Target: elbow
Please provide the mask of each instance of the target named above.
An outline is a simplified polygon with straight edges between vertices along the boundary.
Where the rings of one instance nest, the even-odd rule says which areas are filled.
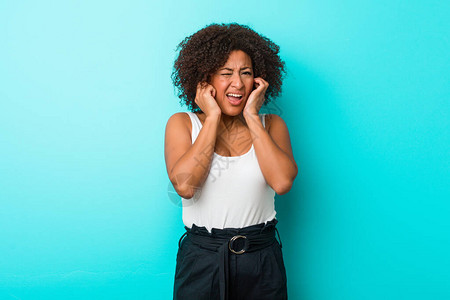
[[[192,183],[193,176],[191,175],[187,175],[182,173],[181,175],[177,175],[173,176],[170,177],[170,180],[177,194],[181,197],[185,199],[189,199],[193,197],[195,194],[197,189]]]
[[[293,185],[293,183],[296,177],[298,172],[297,168],[296,167],[295,173],[292,177],[281,180],[274,185],[273,190],[279,195],[283,195],[289,192],[291,189]]]
[[[191,199],[196,193],[198,189],[185,181],[181,182],[182,183],[175,181],[171,181],[174,188],[177,194],[181,197],[185,199]]]
[[[293,181],[285,181],[287,182],[280,183],[274,186],[274,188],[273,188],[277,195],[283,195],[287,193],[291,190],[293,183]]]
[[[186,190],[176,190],[178,195],[183,198],[186,199],[191,199],[194,195],[195,194],[191,192]]]
[[[195,190],[187,185],[177,186],[174,185],[174,188],[178,195],[183,198],[186,199],[191,199],[195,194]]]
[[[172,183],[174,188],[178,195],[179,195],[185,199],[190,199],[195,196],[196,193],[201,190],[201,186],[196,186],[191,184],[187,182],[185,182],[181,184],[176,184]]]
[[[288,193],[291,189],[293,184],[294,184],[295,177],[297,177],[298,171],[297,165],[295,163],[295,169],[293,172],[292,176],[290,176],[281,180],[280,180],[273,186],[273,190],[279,195],[283,195]]]
[[[194,193],[188,193],[182,194],[184,193],[178,193],[178,195],[181,195],[179,196],[185,199],[191,199],[194,195]]]

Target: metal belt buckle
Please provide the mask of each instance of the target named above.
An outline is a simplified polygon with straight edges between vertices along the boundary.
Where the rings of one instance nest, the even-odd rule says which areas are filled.
[[[246,236],[238,235],[236,235],[231,238],[228,244],[229,249],[232,253],[237,254],[243,254],[248,247],[248,240]],[[239,238],[244,238],[245,240],[244,248],[238,251],[235,251],[232,247],[233,242]]]

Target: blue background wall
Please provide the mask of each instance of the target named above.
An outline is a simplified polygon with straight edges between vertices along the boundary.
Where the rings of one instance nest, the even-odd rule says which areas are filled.
[[[170,80],[176,45],[186,36],[213,22],[237,22],[249,25],[279,44],[288,69],[283,95],[272,109],[288,123],[299,174],[289,194],[275,197],[291,299],[327,300],[392,299],[450,299],[450,174],[449,1],[233,1],[3,1],[0,7],[0,299],[171,299],[178,238],[184,231],[177,199],[170,188],[163,155],[164,130],[167,120],[174,112],[187,110],[179,105]]]

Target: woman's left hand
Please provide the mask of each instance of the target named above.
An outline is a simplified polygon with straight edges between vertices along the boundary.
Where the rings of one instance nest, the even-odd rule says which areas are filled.
[[[265,100],[265,94],[267,89],[269,85],[268,82],[263,79],[259,77],[254,79],[256,89],[252,91],[248,98],[245,106],[243,112],[244,114],[257,115]]]

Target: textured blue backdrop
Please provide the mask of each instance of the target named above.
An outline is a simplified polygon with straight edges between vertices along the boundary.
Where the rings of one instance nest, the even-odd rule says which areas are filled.
[[[450,5],[448,1],[329,1],[195,1],[0,1],[0,299],[171,299],[178,238],[184,231],[177,199],[170,190],[163,155],[164,129],[169,115],[187,108],[180,107],[170,80],[176,45],[186,36],[213,22],[237,22],[249,25],[279,44],[288,69],[283,95],[272,109],[284,118],[289,128],[299,173],[291,193],[275,198],[288,278],[289,298],[302,300],[449,299],[450,265],[450,124],[449,51]]]

